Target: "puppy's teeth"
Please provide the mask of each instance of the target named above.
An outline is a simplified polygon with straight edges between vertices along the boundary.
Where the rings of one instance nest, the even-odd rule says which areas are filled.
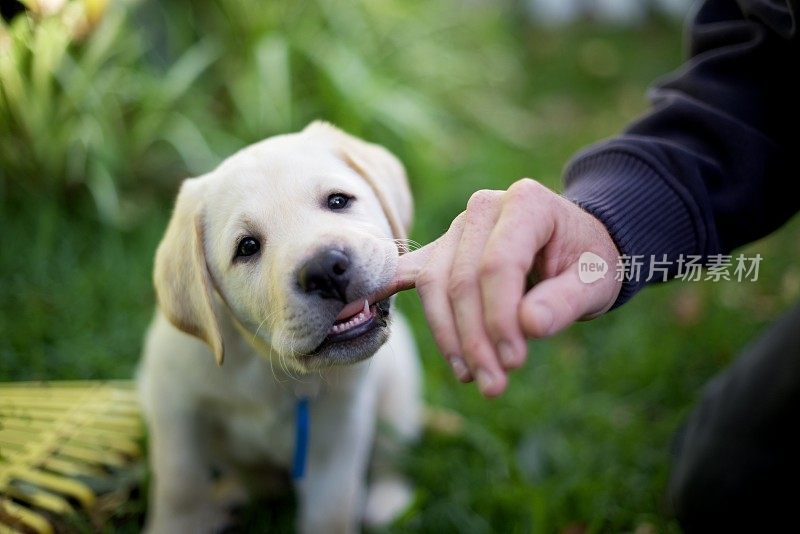
[[[332,326],[330,332],[336,334],[344,332],[356,326],[364,323],[374,315],[367,300],[365,298],[363,310],[356,315],[352,317],[347,321],[338,323]]]

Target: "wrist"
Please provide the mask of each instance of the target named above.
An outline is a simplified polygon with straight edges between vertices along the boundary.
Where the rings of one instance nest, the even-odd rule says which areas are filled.
[[[598,220],[613,243],[616,256],[660,257],[665,254],[669,257],[702,249],[702,229],[698,229],[691,211],[697,208],[677,186],[663,167],[641,151],[630,147],[619,148],[604,145],[578,156],[569,166],[565,174],[566,189],[564,195]],[[638,292],[646,283],[645,278],[630,278],[623,281],[612,308],[620,306]]]

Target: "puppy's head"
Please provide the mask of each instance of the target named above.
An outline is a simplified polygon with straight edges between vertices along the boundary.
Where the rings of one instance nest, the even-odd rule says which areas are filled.
[[[411,219],[412,203],[403,167],[395,157],[381,147],[361,141],[325,123],[316,122],[299,133],[273,137],[239,151],[207,175],[183,182],[171,220],[156,255],[154,279],[160,308],[175,326],[206,341],[221,364],[226,346],[221,325],[225,313],[247,339],[267,357],[277,356],[286,364],[301,372],[338,364],[352,363],[371,356],[387,338],[390,301],[369,302],[365,299],[389,282],[394,274],[398,252],[397,239],[402,239]]]

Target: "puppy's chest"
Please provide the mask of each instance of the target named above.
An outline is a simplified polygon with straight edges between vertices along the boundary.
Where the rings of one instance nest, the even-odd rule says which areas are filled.
[[[295,434],[295,416],[296,402],[294,398],[286,396],[278,399],[271,399],[267,402],[243,401],[234,406],[220,407],[217,415],[224,430],[225,442],[224,446],[233,459],[240,463],[251,464],[266,462],[282,466],[289,466],[293,454]]]

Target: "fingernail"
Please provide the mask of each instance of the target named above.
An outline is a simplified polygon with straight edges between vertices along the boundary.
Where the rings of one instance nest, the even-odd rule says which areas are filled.
[[[470,379],[470,371],[462,357],[454,357],[450,358],[449,362],[453,371],[457,378],[461,381],[466,381]]]
[[[549,335],[551,332],[554,320],[553,313],[548,307],[542,306],[536,306],[534,313],[536,320],[540,328],[540,332],[545,336]]]
[[[516,355],[514,350],[510,343],[506,341],[500,341],[497,345],[497,350],[499,354],[500,359],[503,365],[508,368],[516,365],[517,361]]]
[[[479,369],[476,374],[476,378],[478,383],[479,388],[484,395],[486,395],[488,390],[490,390],[495,383],[496,382],[494,377],[491,373],[484,369]]]

